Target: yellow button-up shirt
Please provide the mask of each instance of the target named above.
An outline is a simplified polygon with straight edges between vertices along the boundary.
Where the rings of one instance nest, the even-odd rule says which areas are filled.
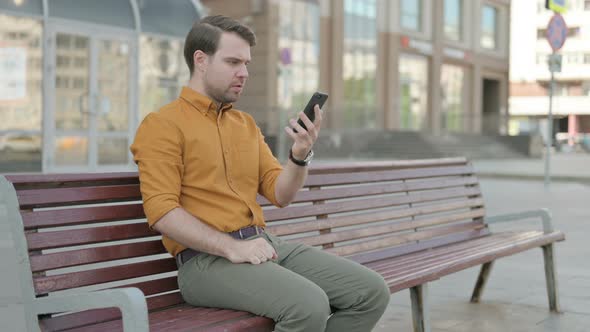
[[[152,227],[160,218],[174,208],[181,207],[201,221],[223,232],[231,232],[250,225],[265,226],[262,209],[256,201],[257,192],[278,206],[275,196],[275,184],[282,167],[272,154],[253,118],[249,114],[233,109],[231,104],[225,105],[219,110],[217,105],[208,98],[185,86],[178,99],[145,117],[138,129],[131,151],[138,166],[141,192],[148,224]],[[164,235],[162,244],[174,255],[187,248]]]

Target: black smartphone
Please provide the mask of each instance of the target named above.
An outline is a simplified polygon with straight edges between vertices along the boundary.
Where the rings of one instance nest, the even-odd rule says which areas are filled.
[[[304,110],[304,114],[306,114],[309,119],[313,122],[315,120],[315,116],[314,107],[317,103],[321,109],[328,98],[328,95],[324,93],[320,92],[315,92],[310,99],[307,104]],[[300,118],[297,123],[303,127],[303,128],[307,130],[306,126]],[[297,132],[294,128],[293,131]]]

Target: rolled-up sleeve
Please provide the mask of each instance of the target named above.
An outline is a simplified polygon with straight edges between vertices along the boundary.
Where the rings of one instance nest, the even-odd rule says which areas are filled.
[[[273,204],[278,207],[281,205],[276,201],[275,188],[277,179],[283,168],[276,158],[273,155],[270,149],[266,143],[262,134],[258,128],[259,159],[259,184],[258,193],[265,197]]]
[[[130,148],[135,162],[138,166],[141,191],[144,209],[148,223],[152,227],[163,216],[174,208],[180,207],[179,200],[184,169],[182,154],[184,141],[181,132],[172,122],[164,118],[158,113],[150,113],[142,122],[137,131],[134,142]]]

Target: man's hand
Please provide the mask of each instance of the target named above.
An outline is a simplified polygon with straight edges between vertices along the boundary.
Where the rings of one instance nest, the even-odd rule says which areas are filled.
[[[234,240],[226,253],[225,257],[233,263],[250,263],[256,265],[260,264],[272,259],[276,259],[278,256],[272,246],[263,238],[258,238],[253,240]]]
[[[322,119],[321,111],[318,105],[315,105],[314,109],[315,115],[315,121],[312,123],[308,117],[302,112],[299,113],[299,117],[307,127],[306,131],[302,126],[298,124],[296,119],[290,119],[290,123],[291,127],[285,127],[286,132],[294,141],[292,148],[293,155],[296,159],[303,160],[312,148],[319,135]],[[298,131],[294,132],[293,128]]]

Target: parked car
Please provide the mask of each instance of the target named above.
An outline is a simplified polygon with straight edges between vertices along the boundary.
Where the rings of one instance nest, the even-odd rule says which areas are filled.
[[[0,151],[5,152],[13,151],[18,152],[40,152],[42,147],[40,135],[33,134],[29,133],[24,133],[16,132],[10,133],[6,133],[0,134]]]

